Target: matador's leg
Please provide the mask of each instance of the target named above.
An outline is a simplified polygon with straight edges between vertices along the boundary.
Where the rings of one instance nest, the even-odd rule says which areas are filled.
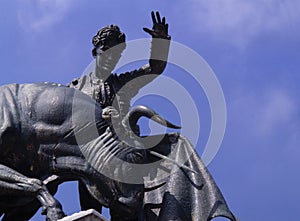
[[[0,196],[12,196],[19,197],[26,200],[28,196],[28,203],[33,200],[31,199],[36,197],[41,204],[43,208],[43,214],[47,216],[47,220],[58,220],[64,216],[61,205],[49,192],[44,184],[39,179],[29,178],[14,170],[4,165],[0,165]]]
[[[79,181],[78,186],[80,202],[81,210],[83,210],[94,209],[100,213],[102,213],[102,206],[90,193],[86,187],[86,184],[82,183],[84,182]]]

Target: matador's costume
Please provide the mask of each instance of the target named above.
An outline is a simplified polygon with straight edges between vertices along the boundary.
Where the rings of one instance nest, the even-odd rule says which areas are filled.
[[[163,72],[166,66],[170,41],[170,37],[167,33],[167,29],[160,32],[159,39],[154,36],[153,37],[151,48],[151,53],[149,63],[136,70],[119,74],[119,75],[111,73],[121,56],[122,51],[125,49],[125,33],[120,32],[119,26],[111,25],[99,30],[97,34],[93,38],[93,44],[95,48],[93,49],[92,53],[96,60],[96,66],[95,71],[74,80],[67,86],[80,90],[93,98],[104,108],[112,106],[116,109],[119,114],[121,120],[126,115],[130,107],[130,101],[138,92],[141,88],[150,82],[156,77]],[[158,57],[161,60],[153,59]]]

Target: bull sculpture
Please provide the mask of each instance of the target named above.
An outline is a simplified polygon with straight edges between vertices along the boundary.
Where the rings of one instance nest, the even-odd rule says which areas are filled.
[[[102,206],[110,208],[111,220],[116,221],[126,220],[134,221],[181,220],[189,221],[196,220],[210,220],[218,216],[226,217],[233,221],[237,220],[230,211],[220,191],[189,141],[181,135],[176,133],[159,136],[149,136],[150,140],[143,142],[142,138],[134,134],[134,129],[140,117],[145,116],[157,122],[172,128],[179,128],[168,122],[151,110],[145,107],[135,107],[126,116],[122,122],[113,123],[112,119],[103,119],[107,114],[93,99],[78,90],[63,86],[42,83],[40,84],[15,84],[0,86],[0,213],[3,221],[28,220],[33,216],[40,207],[47,220],[58,220],[64,216],[61,204],[53,197],[59,185],[64,182],[75,180],[85,185],[80,191],[81,205],[82,209],[94,208],[100,212]],[[131,165],[147,165],[157,161],[162,158],[166,160],[148,171],[140,170],[132,171]],[[170,176],[145,181],[146,176],[156,176],[158,169],[170,172]],[[119,164],[112,163],[115,158]],[[90,110],[93,110],[92,119]]]
[[[40,83],[42,84],[15,84],[0,86],[0,182],[0,214],[4,214],[3,220],[29,220],[42,205],[46,220],[58,220],[64,216],[61,205],[53,196],[59,184],[68,181],[76,180],[84,183],[89,193],[99,204],[110,208],[112,221],[124,220],[135,220],[142,208],[145,189],[143,183],[131,184],[123,183],[108,176],[114,176],[117,169],[122,176],[130,176],[128,168],[123,169],[121,165],[110,166],[110,158],[115,157],[124,162],[135,164],[143,164],[147,158],[147,152],[142,148],[136,148],[121,140],[110,126],[109,122],[102,117],[103,113],[101,107],[90,97],[74,89],[62,86]],[[139,117],[144,116],[152,118],[158,122],[165,122],[160,116],[155,116],[154,112],[144,107],[137,107],[132,110],[122,125],[129,125],[133,128]],[[106,175],[100,174],[94,167],[97,163],[108,171]],[[90,109],[94,110],[94,122],[87,122],[88,117]],[[94,157],[90,163],[83,154],[83,150],[89,153],[87,158]],[[121,126],[122,134],[126,134],[126,126]],[[74,102],[80,103],[80,108],[74,108]],[[90,132],[90,128],[96,128],[96,133]],[[176,128],[173,124],[167,122],[168,126]]]

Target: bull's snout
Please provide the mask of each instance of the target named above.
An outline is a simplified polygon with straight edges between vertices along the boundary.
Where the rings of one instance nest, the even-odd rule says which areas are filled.
[[[134,208],[140,206],[139,203],[139,199],[142,198],[142,192],[141,194],[140,192],[135,195],[137,196],[123,197],[119,197],[118,202],[122,204],[127,206],[128,207]]]

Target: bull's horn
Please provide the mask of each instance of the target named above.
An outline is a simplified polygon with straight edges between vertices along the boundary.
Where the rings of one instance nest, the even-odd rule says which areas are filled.
[[[125,125],[129,125],[132,129],[136,126],[138,121],[141,117],[145,117],[150,119],[162,125],[166,126],[170,128],[176,129],[180,129],[182,127],[173,124],[162,117],[153,110],[145,106],[140,105],[132,108],[128,114],[126,116],[123,121],[124,126]]]

